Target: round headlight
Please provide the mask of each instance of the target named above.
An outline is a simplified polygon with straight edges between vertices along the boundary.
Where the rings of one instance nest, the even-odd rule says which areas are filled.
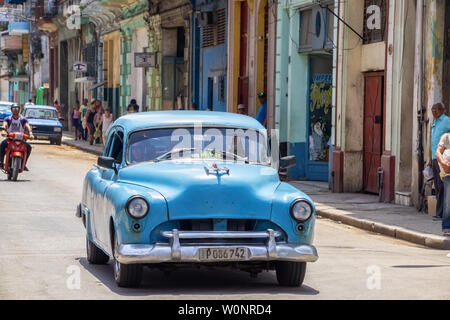
[[[311,217],[312,213],[312,209],[311,205],[307,202],[303,200],[296,200],[291,206],[291,214],[294,219],[298,221],[303,222],[307,220]]]
[[[126,207],[128,214],[132,217],[137,219],[142,218],[148,213],[149,209],[149,205],[145,199],[138,197],[134,197],[129,200],[127,205]]]

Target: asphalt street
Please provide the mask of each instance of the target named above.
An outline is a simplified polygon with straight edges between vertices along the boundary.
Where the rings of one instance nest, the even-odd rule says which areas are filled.
[[[306,277],[302,288],[285,288],[278,286],[274,272],[261,273],[256,279],[250,277],[248,273],[232,270],[187,269],[167,275],[159,271],[145,269],[142,287],[134,289],[118,288],[113,280],[113,264],[102,266],[90,265],[86,260],[84,227],[79,219],[75,217],[75,209],[80,200],[84,175],[96,161],[96,156],[65,146],[52,146],[44,142],[36,142],[28,167],[30,171],[20,175],[18,182],[8,182],[4,173],[0,174],[0,299],[271,299],[450,299],[450,259],[445,251],[426,248],[340,224],[324,219],[318,219],[315,232],[315,242],[320,258],[316,263],[308,264]]]

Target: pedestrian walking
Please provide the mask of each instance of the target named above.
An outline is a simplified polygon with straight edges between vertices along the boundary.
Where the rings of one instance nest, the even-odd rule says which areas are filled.
[[[89,140],[90,145],[93,145],[95,129],[94,120],[94,118],[96,114],[95,104],[95,100],[93,100],[90,105],[90,109],[87,110],[85,117],[88,130]]]
[[[110,112],[109,108],[104,109],[104,113],[101,118],[100,123],[100,124],[102,127],[102,138],[103,144],[106,144],[106,140],[108,131],[110,127],[114,121],[113,115]]]
[[[137,103],[136,99],[131,99],[130,104],[131,105],[133,106],[134,112],[139,112],[140,108],[138,104]]]
[[[245,105],[243,104],[238,104],[237,108],[237,112],[238,114],[242,114],[245,115]]]
[[[124,115],[131,114],[131,113],[135,113],[135,109],[133,105],[131,104],[129,104],[126,111],[122,114]]]
[[[71,117],[72,119],[72,126],[74,127],[75,131],[75,140],[81,139],[80,129],[81,125],[80,120],[81,119],[80,104],[78,100],[77,100],[73,109]]]
[[[261,104],[261,106],[257,113],[256,120],[258,120],[262,125],[266,127],[267,123],[267,103],[266,94],[263,92],[261,92],[257,94],[259,101]]]
[[[94,117],[95,133],[94,132],[95,143],[97,144],[101,143],[101,131],[102,133],[101,121],[103,110],[101,106],[96,103],[96,113]]]
[[[88,132],[87,125],[85,117],[86,113],[89,108],[88,107],[88,99],[85,98],[83,99],[83,103],[80,107],[81,117],[81,135],[83,140],[86,141],[88,136]]]
[[[54,103],[54,107],[56,108],[58,115],[59,118],[61,115],[61,110],[60,106],[57,99],[56,101],[55,99]]]
[[[436,198],[437,202],[435,219],[441,219],[443,215],[443,204],[444,192],[443,183],[440,177],[440,167],[436,157],[436,153],[441,137],[445,134],[450,132],[450,118],[445,115],[445,106],[441,103],[437,103],[432,106],[432,112],[434,119],[432,127],[431,148],[431,155],[432,161],[427,164],[432,168],[434,176],[434,185],[436,193]]]
[[[450,237],[450,133],[445,133],[441,138],[437,148],[437,151],[435,155],[440,168],[440,172],[439,179],[442,179],[443,183],[443,199],[442,222],[442,227],[443,235]]]

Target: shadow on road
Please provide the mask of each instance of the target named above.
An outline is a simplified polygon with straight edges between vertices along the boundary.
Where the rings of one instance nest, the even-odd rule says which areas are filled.
[[[32,180],[25,179],[21,180],[20,178],[16,181],[7,180],[7,178],[5,179],[0,179],[0,182],[4,182],[17,183],[25,182],[29,182]],[[0,174],[2,173],[4,172],[0,172]],[[6,175],[5,176],[6,178]]]
[[[409,269],[420,268],[437,268],[446,267],[450,267],[450,265],[400,265],[396,266],[391,266],[394,268],[405,268]]]
[[[301,288],[282,287],[278,285],[275,274],[275,272],[264,272],[259,274],[258,278],[251,278],[248,273],[239,270],[219,269],[212,270],[189,268],[174,271],[169,276],[156,269],[144,268],[143,279],[140,288],[121,288],[116,285],[113,275],[113,268],[111,259],[108,265],[91,265],[85,257],[77,259],[81,265],[83,267],[116,294],[124,296],[137,296],[170,295],[174,296],[183,295],[204,295],[206,299],[212,295],[236,295],[273,294],[312,295],[318,295],[318,291],[304,284]]]

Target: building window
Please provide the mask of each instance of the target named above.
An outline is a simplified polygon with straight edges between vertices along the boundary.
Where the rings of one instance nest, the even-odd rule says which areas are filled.
[[[386,21],[386,0],[365,0],[364,5],[364,16],[363,43],[367,44],[385,41]]]
[[[214,18],[212,24],[207,24],[202,27],[202,48],[216,46],[225,44],[226,30],[226,9],[218,9],[212,13]]]

